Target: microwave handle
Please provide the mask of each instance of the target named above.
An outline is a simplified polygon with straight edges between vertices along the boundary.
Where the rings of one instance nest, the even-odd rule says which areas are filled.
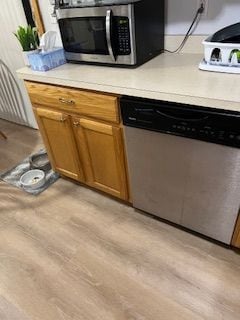
[[[106,15],[106,33],[107,45],[109,54],[114,62],[116,61],[115,54],[114,56],[113,50],[111,38],[112,22],[112,10],[108,9]]]

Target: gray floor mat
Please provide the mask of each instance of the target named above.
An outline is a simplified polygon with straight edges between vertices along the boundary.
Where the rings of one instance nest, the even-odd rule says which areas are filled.
[[[46,180],[45,184],[41,187],[37,189],[33,190],[25,189],[21,186],[20,182],[20,178],[23,174],[29,170],[30,170],[30,164],[29,159],[31,155],[30,156],[23,160],[23,161],[13,168],[5,172],[0,175],[0,179],[25,191],[31,194],[36,195],[40,194],[42,192],[55,182],[56,182],[59,177],[59,174],[55,172],[51,169],[45,171],[46,176]],[[39,154],[45,151],[42,149],[38,152],[33,154]]]

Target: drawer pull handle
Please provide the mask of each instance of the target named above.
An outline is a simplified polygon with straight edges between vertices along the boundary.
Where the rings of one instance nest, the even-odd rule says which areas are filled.
[[[60,118],[60,122],[65,122],[66,121],[68,117],[67,116],[63,116]]]
[[[73,100],[68,100],[64,98],[59,98],[59,101],[64,104],[73,105],[75,105],[75,101]]]
[[[74,127],[76,127],[80,126],[80,122],[76,121],[74,122],[73,123]]]

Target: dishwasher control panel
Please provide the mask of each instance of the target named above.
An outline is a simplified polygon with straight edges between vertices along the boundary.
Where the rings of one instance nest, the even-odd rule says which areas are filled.
[[[124,125],[170,134],[176,135],[199,140],[240,148],[240,113],[188,105],[145,99],[126,97],[121,98],[121,109]]]

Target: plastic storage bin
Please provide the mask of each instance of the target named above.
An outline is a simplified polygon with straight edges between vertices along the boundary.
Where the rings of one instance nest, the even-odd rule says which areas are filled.
[[[201,70],[221,72],[234,73],[240,73],[240,22],[220,30],[211,36],[203,42],[204,48],[204,60],[200,63],[199,67]]]
[[[37,53],[33,53],[28,55],[29,64],[30,64],[32,70],[37,71],[47,71],[57,67],[66,63],[65,55],[64,52],[63,48],[56,48],[50,52],[42,53],[44,52]]]
[[[238,57],[240,57],[240,44],[225,43],[204,41],[203,43],[204,47],[204,54],[206,63],[208,63],[214,65],[227,66],[231,67],[232,66],[236,66],[240,67],[240,61],[238,61]]]

